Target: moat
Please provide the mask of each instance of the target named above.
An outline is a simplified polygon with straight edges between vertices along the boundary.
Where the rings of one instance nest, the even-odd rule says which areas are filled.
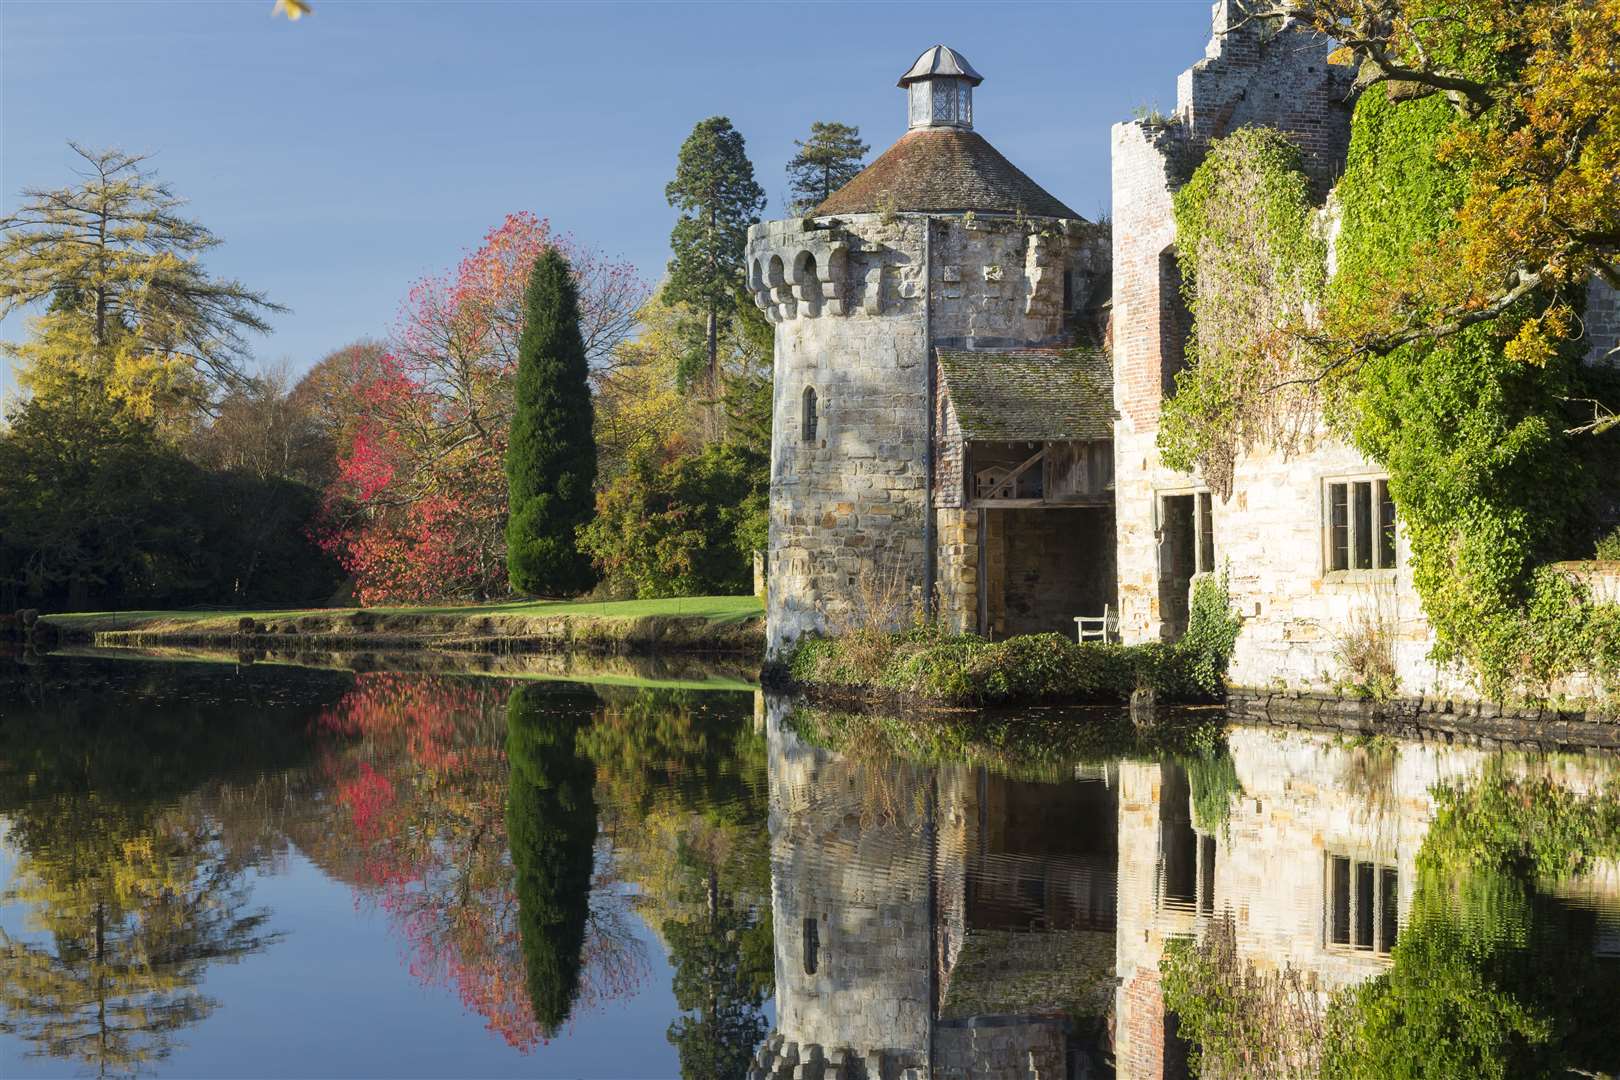
[[[1257,980],[1280,976],[1318,1006],[1274,1014],[1295,1061],[1320,1059],[1332,1009],[1381,986],[1372,1017],[1394,1015],[1428,1039],[1459,1014],[1513,1029],[1494,1042],[1452,1048],[1505,1076],[1620,1068],[1620,861],[1620,755],[1575,747],[1530,751],[1230,724],[1214,709],[1140,737],[1122,714],[1034,712],[997,730],[1084,723],[1106,733],[1091,752],[1021,755],[1016,743],[904,745],[902,720],[817,715],[690,663],[669,670],[551,671],[512,665],[476,672],[353,670],[90,651],[0,660],[0,1075],[804,1077],[882,1080],[1184,1076],[1187,1027],[1166,1004],[1174,956],[1224,941]]]

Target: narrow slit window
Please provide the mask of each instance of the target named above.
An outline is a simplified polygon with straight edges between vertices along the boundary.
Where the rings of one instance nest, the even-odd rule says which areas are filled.
[[[816,390],[812,387],[806,387],[803,393],[802,404],[802,418],[801,422],[803,443],[813,444],[817,438],[818,424]]]
[[[816,974],[819,963],[819,930],[817,920],[813,918],[805,918],[803,922],[803,961],[804,973],[812,975]]]

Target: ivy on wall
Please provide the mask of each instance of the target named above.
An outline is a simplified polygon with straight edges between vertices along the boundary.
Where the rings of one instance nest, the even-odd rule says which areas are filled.
[[[1184,296],[1195,319],[1186,360],[1161,418],[1160,443],[1166,463],[1189,472],[1196,463],[1212,489],[1229,496],[1234,462],[1243,451],[1260,444],[1295,448],[1310,435],[1317,411],[1314,391],[1306,381],[1310,359],[1306,343],[1288,330],[1318,305],[1325,277],[1325,243],[1314,223],[1308,183],[1297,146],[1271,128],[1245,128],[1212,145],[1202,165],[1174,197],[1178,258]]]
[[[1229,494],[1232,463],[1240,452],[1258,444],[1298,449],[1317,417],[1385,469],[1410,548],[1414,581],[1437,637],[1436,659],[1463,661],[1489,695],[1542,697],[1556,677],[1586,670],[1606,692],[1620,687],[1620,607],[1590,604],[1579,586],[1546,562],[1591,554],[1587,501],[1594,474],[1592,439],[1569,436],[1568,400],[1591,395],[1572,326],[1550,328],[1548,311],[1578,312],[1581,296],[1529,296],[1508,314],[1438,341],[1422,341],[1346,364],[1343,352],[1314,348],[1321,341],[1354,339],[1391,317],[1389,281],[1420,277],[1467,195],[1469,175],[1446,151],[1463,121],[1441,95],[1394,101],[1383,84],[1364,92],[1356,106],[1347,168],[1332,197],[1339,224],[1332,279],[1297,154],[1279,133],[1244,130],[1218,142],[1175,200],[1181,264],[1194,323],[1190,361],[1164,411],[1158,442],[1167,465],[1201,469],[1212,487]],[[1560,347],[1525,352],[1531,320],[1537,342],[1562,333]],[[1413,294],[1411,315],[1419,316],[1423,297]]]

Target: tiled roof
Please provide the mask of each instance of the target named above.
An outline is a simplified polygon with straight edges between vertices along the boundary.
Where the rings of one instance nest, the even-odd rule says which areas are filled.
[[[932,127],[912,129],[876,160],[814,210],[814,215],[892,212],[947,212],[976,211],[1015,213],[1020,211],[1029,216],[1077,219],[1081,217],[1034,182],[974,131],[956,128]]]
[[[966,441],[1098,440],[1112,438],[1114,413],[1111,363],[1106,351],[1096,348],[967,351],[940,349],[938,353],[944,389],[951,399]]]

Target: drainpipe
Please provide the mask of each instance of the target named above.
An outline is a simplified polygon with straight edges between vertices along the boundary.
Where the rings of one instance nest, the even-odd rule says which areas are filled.
[[[936,518],[934,493],[936,402],[935,351],[932,340],[932,285],[931,240],[933,217],[925,215],[923,261],[925,285],[924,298],[924,331],[927,398],[927,416],[924,461],[925,465],[925,511],[924,515],[925,585],[924,607],[927,618],[932,621],[937,617],[936,584],[937,571]]]

